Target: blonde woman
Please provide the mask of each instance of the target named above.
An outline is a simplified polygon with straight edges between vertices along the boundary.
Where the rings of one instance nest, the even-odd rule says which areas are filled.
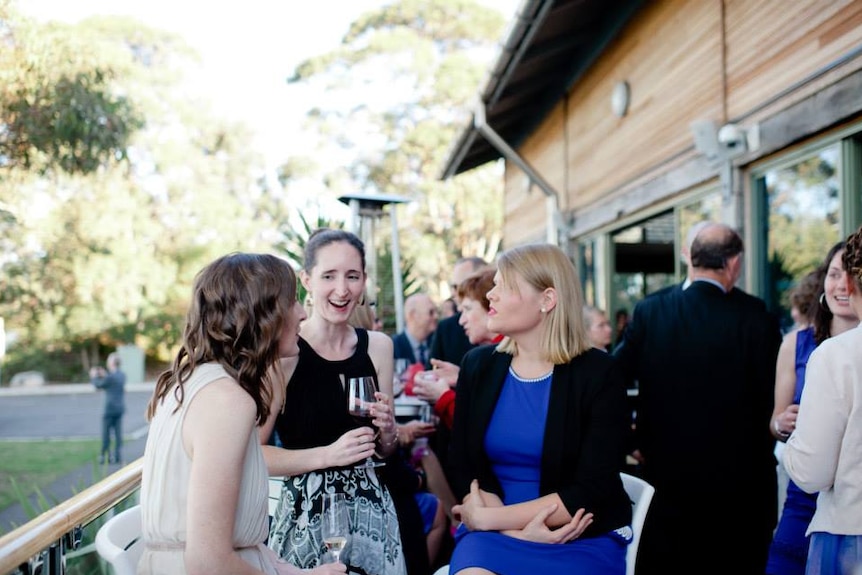
[[[451,456],[455,494],[462,502],[452,510],[461,520],[449,569],[453,575],[563,573],[622,575],[625,571],[626,546],[631,537],[631,506],[619,476],[629,422],[623,378],[612,357],[591,347],[581,316],[583,301],[575,268],[560,248],[543,243],[512,248],[499,256],[493,288],[489,291],[488,331],[505,336],[498,346],[482,346],[468,352],[462,362],[457,384]]]

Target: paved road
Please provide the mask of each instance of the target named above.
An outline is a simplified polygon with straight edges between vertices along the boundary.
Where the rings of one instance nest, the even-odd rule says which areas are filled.
[[[93,388],[75,385],[71,393],[64,393],[62,389],[51,389],[47,392],[29,394],[0,394],[0,441],[9,439],[89,438],[101,436],[101,420],[104,395]],[[127,408],[123,419],[124,435],[145,432],[147,425],[145,415],[146,406],[152,393],[151,386],[131,386],[126,395]],[[55,388],[68,386],[50,386]]]
[[[81,385],[50,386],[29,391],[0,388],[0,441],[9,440],[44,441],[57,438],[98,438],[101,434],[101,417],[104,397],[89,384]],[[143,455],[146,438],[147,426],[145,415],[146,406],[152,393],[152,384],[129,385],[126,399],[127,409],[123,419],[124,437],[123,456],[126,462],[134,461]],[[92,463],[83,467],[58,480],[43,491],[48,501],[60,503],[101,479]],[[32,519],[19,503],[0,511],[0,536]],[[119,466],[108,466],[105,474],[114,472]],[[30,501],[38,508],[35,494]],[[3,472],[3,462],[0,460],[0,476]],[[99,454],[94,453],[93,458],[94,463]]]

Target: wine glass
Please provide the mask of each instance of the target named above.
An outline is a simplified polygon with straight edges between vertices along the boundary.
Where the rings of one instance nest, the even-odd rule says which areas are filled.
[[[347,511],[345,493],[324,493],[322,500],[321,523],[321,534],[325,546],[333,555],[335,562],[339,562],[341,552],[346,548],[349,532],[349,519]]]
[[[404,358],[397,358],[394,360],[393,395],[396,397],[401,394],[405,387],[406,381],[406,373],[410,364],[408,359]]]
[[[351,377],[348,381],[348,411],[351,416],[361,424],[374,428],[371,415],[371,407],[376,401],[374,394],[376,391],[376,387],[373,377],[369,376]],[[358,464],[358,467],[376,467],[385,465],[385,462],[376,461],[369,455],[363,464]],[[375,430],[375,435],[380,432]]]

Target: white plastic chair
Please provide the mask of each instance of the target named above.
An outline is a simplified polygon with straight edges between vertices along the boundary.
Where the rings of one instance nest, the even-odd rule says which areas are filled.
[[[641,533],[650,504],[656,489],[650,484],[642,479],[625,473],[620,473],[624,487],[632,503],[632,522],[633,538],[627,548],[626,557],[626,575],[634,575],[637,554]],[[449,565],[444,565],[435,571],[433,575],[449,575]]]
[[[632,520],[631,525],[633,532],[633,537],[627,549],[626,558],[626,575],[634,575],[636,559],[641,535],[646,516],[655,491],[654,487],[643,479],[624,473],[620,473],[624,487],[632,503]]]
[[[144,543],[142,537],[142,522],[140,505],[136,505],[113,516],[98,530],[95,540],[95,546],[99,555],[113,567],[115,575],[135,575],[137,566],[144,549]]]

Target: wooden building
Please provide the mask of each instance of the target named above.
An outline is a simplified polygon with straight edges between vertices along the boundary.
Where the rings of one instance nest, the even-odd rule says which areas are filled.
[[[698,220],[710,219],[731,224],[742,232],[746,245],[744,289],[764,298],[774,310],[784,310],[788,287],[822,260],[831,245],[862,224],[862,0],[524,0],[503,42],[503,49],[483,89],[472,122],[453,145],[442,174],[445,179],[502,157],[505,162],[505,247],[542,240],[559,242],[578,265],[588,301],[608,310],[629,309],[644,295],[681,279],[686,271],[679,255],[688,228]]]

